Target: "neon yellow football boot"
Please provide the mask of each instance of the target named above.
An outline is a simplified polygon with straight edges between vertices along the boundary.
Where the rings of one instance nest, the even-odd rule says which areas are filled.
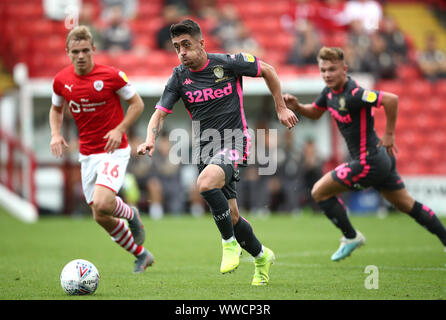
[[[223,274],[234,271],[238,266],[240,261],[241,248],[239,244],[238,244],[236,240],[231,241],[233,242],[224,243],[226,242],[222,241],[223,251],[221,265],[220,270],[222,274]]]
[[[268,283],[269,279],[269,274],[270,266],[274,263],[275,257],[274,252],[268,248],[264,247],[264,252],[262,257],[254,260],[255,270],[254,276],[252,281],[252,285],[256,286],[260,286],[265,285]]]

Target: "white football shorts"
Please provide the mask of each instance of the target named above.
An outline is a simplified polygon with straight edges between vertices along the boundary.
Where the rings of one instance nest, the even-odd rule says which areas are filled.
[[[131,149],[129,145],[127,148],[117,149],[112,153],[105,153],[86,155],[79,154],[79,161],[81,164],[81,170],[82,186],[85,198],[89,206],[93,201],[93,196],[96,185],[103,186],[117,193],[123,185],[127,167],[130,157]]]

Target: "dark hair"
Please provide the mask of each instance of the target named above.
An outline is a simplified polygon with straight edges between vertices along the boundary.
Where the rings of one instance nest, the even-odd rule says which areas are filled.
[[[202,35],[200,26],[194,21],[190,19],[186,19],[177,24],[172,24],[170,28],[170,32],[171,38],[177,37],[184,34],[188,34],[192,36],[192,37],[196,37],[201,38]]]

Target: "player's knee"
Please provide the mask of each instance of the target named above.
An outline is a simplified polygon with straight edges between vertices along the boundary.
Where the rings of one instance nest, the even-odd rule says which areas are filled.
[[[204,177],[200,177],[197,179],[197,183],[198,191],[201,193],[213,189],[212,184],[210,180],[211,179],[207,179]]]
[[[197,180],[197,184],[198,190],[200,193],[211,190],[216,188],[220,188],[223,186],[219,186],[219,184],[213,179],[210,176],[206,175],[200,175]]]
[[[99,212],[93,208],[93,217],[94,219],[98,224],[102,226],[106,225],[108,221],[110,218],[110,216],[103,214]]]
[[[97,200],[92,204],[94,214],[96,220],[96,215],[110,215],[113,213],[115,205],[113,202],[105,200]]]

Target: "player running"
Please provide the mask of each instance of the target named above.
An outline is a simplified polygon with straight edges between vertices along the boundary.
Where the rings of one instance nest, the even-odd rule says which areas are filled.
[[[146,141],[137,148],[138,153],[152,156],[155,146],[155,141],[161,129],[165,117],[172,112],[174,104],[181,98],[193,122],[194,136],[200,138],[194,157],[200,173],[197,182],[200,193],[209,206],[222,238],[223,251],[220,271],[224,274],[235,270],[238,266],[241,246],[254,257],[255,271],[251,285],[266,285],[269,280],[269,269],[275,258],[273,251],[266,247],[257,239],[249,222],[239,215],[236,199],[236,183],[239,179],[238,166],[246,165],[250,138],[248,132],[243,106],[242,76],[263,77],[274,98],[278,118],[287,128],[292,128],[298,121],[294,113],[286,108],[281,91],[280,83],[273,68],[250,54],[212,54],[206,52],[200,26],[195,22],[188,19],[171,26],[170,30],[172,42],[182,64],[175,68],[148,124]],[[214,139],[206,138],[208,134],[213,135]]]
[[[395,208],[408,214],[429,231],[437,236],[446,248],[446,231],[443,225],[430,208],[414,200],[407,191],[403,182],[396,169],[396,162],[394,154],[397,150],[395,143],[395,130],[398,107],[398,97],[394,94],[382,91],[365,90],[347,75],[348,68],[344,61],[344,55],[342,49],[322,47],[318,55],[319,69],[326,86],[313,104],[300,104],[297,98],[288,94],[284,95],[287,107],[300,114],[311,119],[319,119],[327,109],[336,121],[339,129],[345,140],[352,160],[339,166],[325,175],[313,186],[312,195],[328,218],[342,231],[343,235],[339,249],[332,255],[331,260],[337,261],[349,256],[354,250],[364,244],[366,240],[362,233],[353,228],[348,218],[344,204],[336,195],[349,190],[359,190],[372,187],[379,191]],[[378,108],[383,106],[386,117],[386,131],[380,140],[377,135],[374,128],[374,119],[372,113],[372,107]]]
[[[51,135],[50,149],[54,156],[61,157],[67,144],[61,133],[64,105],[68,106],[75,120],[79,133],[80,153],[79,160],[81,164],[82,184],[84,195],[92,210],[95,221],[105,229],[116,243],[136,257],[134,273],[141,273],[154,262],[154,256],[142,246],[145,239],[145,231],[137,208],[128,206],[117,194],[123,183],[126,169],[130,156],[130,149],[125,131],[138,119],[145,105],[123,72],[111,67],[94,63],[93,56],[95,49],[93,38],[88,28],[84,26],[78,26],[69,33],[66,40],[66,50],[73,64],[60,71],[55,77],[53,84],[52,104],[49,116]],[[125,116],[119,98],[123,99],[130,105]]]

